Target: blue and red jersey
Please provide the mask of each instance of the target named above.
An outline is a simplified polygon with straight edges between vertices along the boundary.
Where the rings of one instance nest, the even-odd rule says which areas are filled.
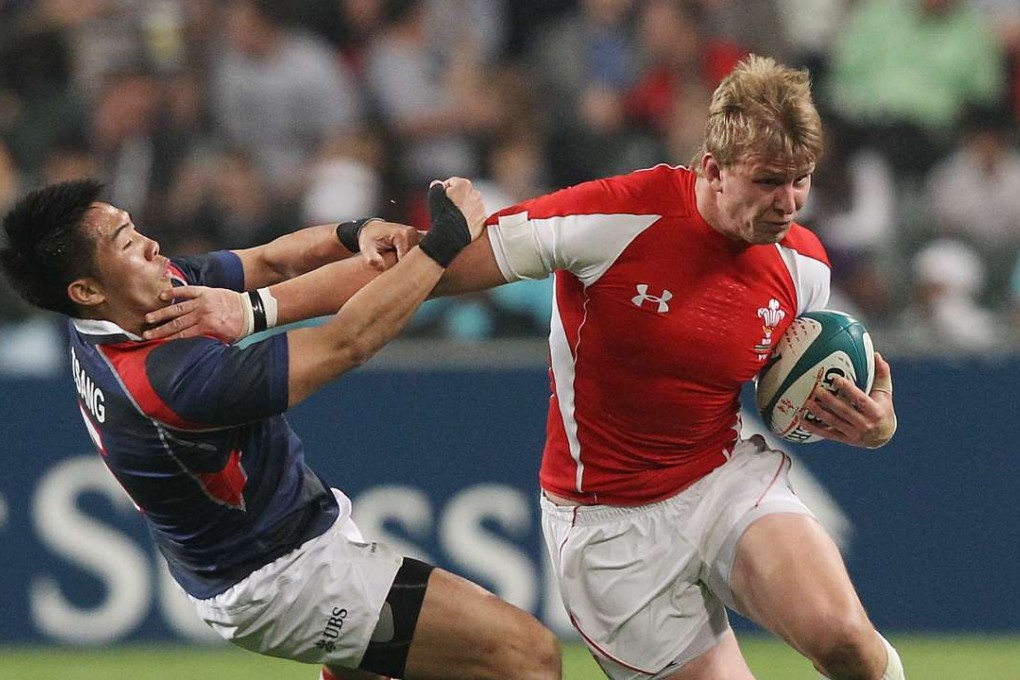
[[[108,321],[71,320],[70,337],[71,363],[82,416],[101,457],[140,510],[175,579],[194,597],[206,599],[222,592],[247,575],[328,529],[338,516],[338,505],[328,485],[305,464],[303,446],[283,415],[288,405],[288,343],[283,333],[243,348],[209,338],[145,341]],[[201,256],[173,260],[174,284],[192,284],[243,290],[244,275],[239,257],[223,251]]]

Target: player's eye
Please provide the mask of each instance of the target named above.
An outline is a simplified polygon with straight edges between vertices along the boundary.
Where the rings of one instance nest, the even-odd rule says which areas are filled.
[[[123,250],[127,250],[133,243],[133,240],[129,239],[124,243]]]

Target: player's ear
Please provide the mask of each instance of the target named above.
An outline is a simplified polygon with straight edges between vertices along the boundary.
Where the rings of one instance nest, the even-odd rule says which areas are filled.
[[[105,295],[101,286],[93,277],[82,277],[71,282],[67,288],[67,293],[72,302],[81,307],[94,307],[105,301]]]
[[[702,157],[701,166],[702,175],[708,182],[710,187],[715,191],[721,191],[721,173],[722,169],[719,163],[711,153],[707,153]]]

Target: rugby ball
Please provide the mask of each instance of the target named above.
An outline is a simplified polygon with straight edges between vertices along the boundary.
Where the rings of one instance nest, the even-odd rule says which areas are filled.
[[[805,403],[817,388],[833,390],[833,379],[840,375],[851,380],[866,393],[870,392],[874,377],[874,352],[872,340],[864,325],[848,314],[829,310],[806,313],[795,319],[780,339],[766,364],[755,380],[757,409],[767,427],[780,438],[793,443],[811,443],[822,439],[802,429],[802,424],[813,417],[804,410]]]

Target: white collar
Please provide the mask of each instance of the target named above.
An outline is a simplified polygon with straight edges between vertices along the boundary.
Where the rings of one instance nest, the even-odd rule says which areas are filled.
[[[144,339],[123,329],[113,322],[107,320],[71,318],[71,320],[76,329],[80,332],[87,335],[123,335],[134,341],[141,341]]]

